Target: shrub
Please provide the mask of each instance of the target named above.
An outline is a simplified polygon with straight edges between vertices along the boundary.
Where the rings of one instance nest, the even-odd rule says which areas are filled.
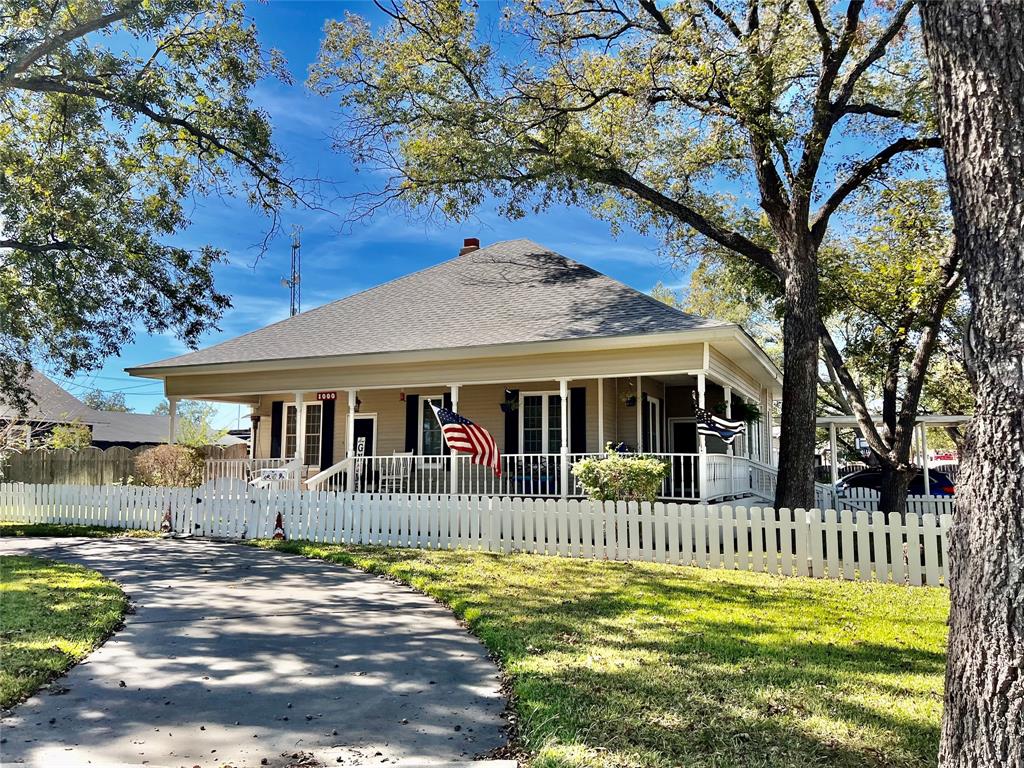
[[[144,485],[178,487],[196,487],[202,483],[204,466],[204,459],[201,453],[193,447],[178,444],[156,446],[140,453],[135,460],[135,478]]]
[[[54,449],[81,449],[91,445],[92,439],[91,428],[77,421],[64,424],[58,424],[53,426],[45,441],[45,446]]]
[[[600,501],[654,501],[659,494],[667,469],[666,463],[655,457],[640,455],[623,455],[608,447],[606,458],[588,457],[573,464],[572,471],[589,498]]]

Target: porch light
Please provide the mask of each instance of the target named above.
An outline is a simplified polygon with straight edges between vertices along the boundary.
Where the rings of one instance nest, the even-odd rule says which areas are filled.
[[[361,400],[357,397],[355,403],[354,410],[357,414],[360,410],[361,404]]]
[[[402,403],[406,401],[406,394],[404,390],[405,389],[401,389],[399,395],[399,399]]]

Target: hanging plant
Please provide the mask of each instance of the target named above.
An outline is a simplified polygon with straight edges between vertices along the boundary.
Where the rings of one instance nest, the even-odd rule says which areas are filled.
[[[505,399],[500,405],[501,413],[508,414],[518,411],[518,398],[514,392],[506,388],[505,391]]]
[[[732,418],[738,420],[742,421],[749,425],[761,418],[762,412],[757,403],[747,403],[743,401],[739,401],[733,404],[732,411]]]

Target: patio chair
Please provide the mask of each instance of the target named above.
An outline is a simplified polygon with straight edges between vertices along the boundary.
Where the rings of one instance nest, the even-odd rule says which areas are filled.
[[[384,493],[392,493],[405,491],[412,472],[414,457],[414,452],[394,452],[392,457],[385,459],[379,479],[379,492]]]

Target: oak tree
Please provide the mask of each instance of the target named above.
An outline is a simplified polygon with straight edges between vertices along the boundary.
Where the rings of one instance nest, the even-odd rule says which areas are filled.
[[[187,247],[171,239],[189,225],[189,207],[204,196],[240,193],[249,203],[272,217],[297,191],[282,175],[282,157],[272,143],[269,119],[249,99],[250,88],[264,76],[285,75],[278,56],[262,49],[240,1],[216,0],[4,0],[0,16],[0,398],[23,409],[31,397],[24,383],[33,358],[42,358],[65,377],[94,367],[134,338],[137,331],[174,334],[191,346],[221,315],[230,300],[213,286],[212,267],[223,254],[213,246]]]

